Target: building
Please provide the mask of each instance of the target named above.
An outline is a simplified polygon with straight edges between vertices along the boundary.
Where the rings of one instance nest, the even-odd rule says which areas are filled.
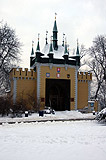
[[[53,29],[53,36],[51,37],[51,41],[49,45],[46,36],[46,43],[44,48],[42,52],[40,51],[39,36],[38,37],[38,41],[37,48],[35,53],[32,45],[32,49],[30,59],[30,72],[26,67],[24,71],[22,68],[18,68],[20,69],[13,68],[11,72],[10,71],[11,87],[11,93],[13,96],[13,103],[15,103],[21,99],[22,98],[26,100],[27,102],[28,107],[31,108],[31,103],[32,103],[36,102],[36,106],[39,106],[41,110],[42,108],[43,110],[45,106],[53,107],[52,108],[58,111],[71,110],[83,109],[84,107],[88,106],[88,100],[90,100],[90,83],[92,80],[92,74],[87,72],[85,73],[83,72],[79,73],[78,70],[80,66],[80,62],[79,47],[77,42],[77,44],[76,55],[70,55],[67,44],[66,40],[64,40],[64,34],[63,36],[63,40],[62,45],[58,45],[58,32],[57,28],[56,17],[55,18]]]

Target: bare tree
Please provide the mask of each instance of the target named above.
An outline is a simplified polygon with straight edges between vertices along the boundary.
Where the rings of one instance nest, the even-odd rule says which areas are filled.
[[[88,52],[86,53],[89,54],[89,57],[87,61],[87,62],[88,67],[89,65],[90,71],[93,71],[94,75],[96,78],[96,89],[94,97],[95,99],[98,98],[99,98],[101,104],[103,108],[106,107],[106,36],[100,35],[95,38],[93,42],[93,46],[89,48]]]
[[[82,44],[80,48],[80,60],[84,57],[85,57],[87,50],[83,44]]]
[[[15,33],[15,31],[8,26],[7,23],[3,25],[1,21],[0,26],[0,91],[2,94],[2,90],[7,89],[9,84],[9,72],[14,65],[20,60],[20,54],[21,44]]]

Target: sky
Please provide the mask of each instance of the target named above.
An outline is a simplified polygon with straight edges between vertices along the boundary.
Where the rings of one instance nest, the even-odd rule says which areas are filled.
[[[34,51],[36,51],[38,33],[40,33],[40,46],[41,50],[42,50],[45,44],[46,30],[48,31],[48,42],[50,42],[50,36],[52,35],[53,25],[54,25],[55,13],[57,13],[57,17],[58,39],[58,43],[62,45],[62,41],[63,33],[65,33],[70,50],[70,55],[75,47],[76,49],[77,39],[79,40],[79,45],[80,47],[83,43],[87,49],[88,48],[92,45],[93,40],[96,36],[105,34],[106,30],[106,0],[0,0],[0,21],[3,21],[3,23],[7,22],[7,23],[11,28],[15,29],[17,35],[19,39],[23,44],[22,48],[21,57],[22,61],[19,65],[24,68],[29,68],[31,50],[32,48],[32,41],[34,41]]]

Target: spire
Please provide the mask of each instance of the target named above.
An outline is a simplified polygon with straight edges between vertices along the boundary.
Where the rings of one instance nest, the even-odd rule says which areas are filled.
[[[65,38],[65,48],[63,57],[65,61],[65,65],[68,61],[68,54],[69,56],[68,52],[67,47],[67,42]]]
[[[52,35],[51,37],[51,41],[50,46],[49,53],[53,53],[52,41]]]
[[[63,42],[62,46],[64,47],[64,38],[65,34],[63,32],[63,41],[61,42]]]
[[[79,52],[79,48],[78,39],[77,40],[77,47],[76,56],[80,56]]]
[[[38,42],[36,50],[38,53],[40,50],[39,39],[39,35],[41,34],[38,34]]]
[[[64,54],[67,55],[68,53],[67,46],[67,42],[65,38],[65,47]]]
[[[52,63],[53,57],[53,53],[52,40],[52,35],[51,37],[51,41],[50,39],[51,43],[50,41],[50,47],[48,55],[49,57],[49,63]]]
[[[57,40],[58,42],[57,37],[57,33],[58,33],[56,21],[56,17],[57,13],[55,13],[55,18],[53,30],[53,46],[54,50],[57,50],[58,48]]]
[[[68,49],[67,47],[68,54],[69,56],[69,45],[67,45]]]
[[[56,18],[57,13],[55,13],[55,19],[54,24],[53,31],[56,31],[57,33],[57,29]]]
[[[34,41],[32,41],[32,47],[31,56],[34,56],[34,51],[33,47],[34,45]]]
[[[47,39],[48,30],[47,32],[46,30],[46,36],[45,41],[46,39],[46,46],[48,44]]]

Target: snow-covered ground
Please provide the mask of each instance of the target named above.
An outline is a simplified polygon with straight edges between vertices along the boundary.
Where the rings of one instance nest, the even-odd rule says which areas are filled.
[[[95,121],[76,121],[56,122],[52,122],[48,121],[48,122],[23,123],[7,124],[7,123],[0,125],[0,160],[105,160],[106,158],[106,126]]]
[[[92,118],[90,119],[96,118],[94,117],[96,116],[91,113],[85,114],[80,113],[82,112],[74,111],[60,111],[62,112],[57,111],[57,112],[54,113],[56,114],[44,114],[44,115],[43,117],[39,117],[39,114],[37,113],[33,113],[35,114],[30,115],[27,117],[26,118],[24,114],[22,118],[16,118],[4,117],[0,117],[0,123],[7,122],[21,122],[30,121],[28,122],[32,121],[47,120],[56,120],[61,119],[59,120],[64,119],[80,119],[80,118],[82,119],[89,118],[87,119]]]

